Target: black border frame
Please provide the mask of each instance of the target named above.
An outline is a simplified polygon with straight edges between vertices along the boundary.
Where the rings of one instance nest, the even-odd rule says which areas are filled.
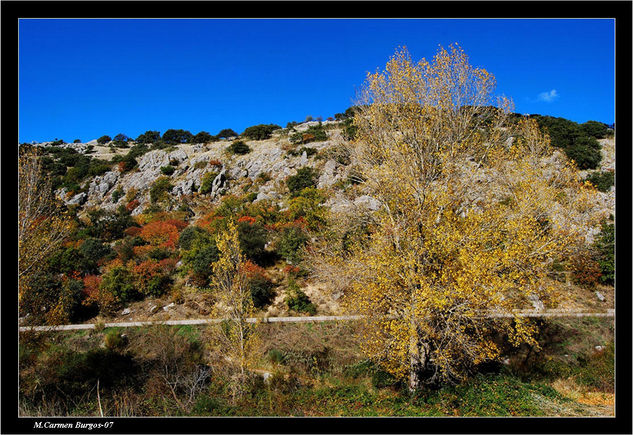
[[[2,89],[2,120],[5,127],[2,131],[3,180],[6,186],[14,186],[18,137],[17,133],[18,81],[18,18],[376,18],[616,18],[616,118],[618,143],[625,144],[616,150],[617,159],[618,193],[616,207],[621,224],[616,231],[617,270],[624,271],[617,276],[616,342],[620,343],[616,352],[616,418],[569,418],[565,417],[537,418],[516,417],[506,418],[420,418],[398,417],[358,418],[243,418],[239,417],[177,418],[172,417],[104,418],[18,418],[15,397],[17,390],[17,376],[12,362],[17,354],[17,320],[15,310],[17,295],[13,267],[17,268],[17,242],[14,236],[13,217],[5,219],[2,226],[7,236],[2,246],[7,271],[0,280],[6,290],[1,293],[5,345],[0,349],[5,351],[2,368],[3,387],[0,392],[3,402],[0,429],[3,433],[55,432],[60,433],[89,433],[78,430],[33,429],[34,421],[67,422],[83,421],[92,423],[114,421],[113,429],[90,431],[119,433],[430,433],[632,433],[631,406],[631,281],[630,267],[631,215],[631,106],[631,19],[633,12],[631,1],[544,2],[540,1],[498,2],[494,1],[404,2],[255,2],[249,1],[231,2],[163,1],[157,2],[83,1],[2,1]],[[2,203],[17,212],[17,189],[2,189],[8,199]]]

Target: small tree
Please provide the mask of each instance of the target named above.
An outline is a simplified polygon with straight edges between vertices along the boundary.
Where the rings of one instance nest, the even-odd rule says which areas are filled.
[[[153,131],[149,130],[144,133],[138,136],[136,140],[137,144],[153,144],[159,142],[161,138],[160,133],[159,131]]]
[[[111,141],[112,140],[110,136],[106,135],[103,136],[97,139],[97,143],[101,145],[103,145]]]
[[[233,154],[237,154],[241,155],[246,154],[251,152],[251,148],[244,142],[240,140],[235,140],[237,141],[232,142],[230,146],[228,148],[227,146],[227,151]]]
[[[253,315],[254,308],[244,259],[240,251],[240,246],[236,224],[231,220],[228,224],[228,230],[219,236],[217,244],[220,255],[218,261],[213,264],[213,287],[217,290],[218,300],[216,311],[217,316],[227,319],[220,327],[219,336],[224,355],[231,369],[232,375],[230,384],[235,398],[241,398],[245,390],[249,370],[254,361],[259,343],[256,331],[256,324],[248,323],[247,319]]]
[[[230,129],[222,129],[217,135],[218,138],[222,138],[237,137],[238,135],[234,130]]]
[[[297,171],[297,174],[293,176],[289,176],[286,181],[286,183],[292,195],[295,196],[299,194],[299,192],[305,188],[311,187],[315,187],[317,182],[318,175],[317,171],[310,167],[303,167]]]
[[[270,138],[273,131],[281,128],[280,126],[273,124],[259,124],[261,125],[252,126],[245,129],[242,135],[252,140],[264,140]]]
[[[203,143],[207,143],[211,142],[215,140],[215,137],[213,136],[209,133],[205,131],[201,131],[194,136],[190,139],[190,142],[194,144]]]
[[[30,279],[32,275],[49,256],[59,248],[64,240],[70,233],[73,226],[72,221],[66,217],[62,206],[54,197],[49,178],[44,175],[41,166],[41,157],[35,148],[21,146],[19,150],[18,171],[18,261],[19,301],[30,288]]]
[[[180,129],[177,130],[173,129],[168,129],[163,135],[162,139],[164,143],[171,145],[186,143],[190,141],[193,135],[188,131]]]

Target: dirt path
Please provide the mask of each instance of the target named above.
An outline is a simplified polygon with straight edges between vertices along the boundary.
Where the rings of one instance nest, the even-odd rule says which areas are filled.
[[[615,310],[610,309],[605,312],[586,312],[580,311],[558,310],[551,309],[542,311],[534,310],[520,310],[510,313],[483,313],[482,317],[490,318],[535,317],[615,317]],[[299,317],[285,317],[251,318],[246,320],[250,323],[284,323],[339,321],[344,321],[359,320],[363,316],[355,315],[348,315],[346,316],[321,316]],[[210,318],[203,318],[201,319],[191,319],[159,321],[125,322],[119,322],[105,323],[105,327],[137,327],[162,324],[169,325],[191,325],[212,324],[221,322],[226,319]],[[43,326],[24,326],[19,328],[20,332],[27,331],[50,331],[73,330],[94,329],[96,324],[73,324],[69,325]]]

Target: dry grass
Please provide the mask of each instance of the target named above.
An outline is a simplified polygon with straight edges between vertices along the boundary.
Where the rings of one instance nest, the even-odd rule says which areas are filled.
[[[602,411],[602,415],[614,416],[615,398],[614,393],[591,391],[585,386],[578,384],[573,377],[557,379],[550,384],[553,388],[563,396],[581,404],[596,408],[597,411]]]

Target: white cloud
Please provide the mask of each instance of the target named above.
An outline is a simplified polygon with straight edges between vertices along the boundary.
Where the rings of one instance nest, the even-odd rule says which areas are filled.
[[[552,91],[547,92],[543,92],[539,94],[537,99],[538,101],[551,102],[558,98],[559,96],[558,92],[554,89],[550,90]]]

